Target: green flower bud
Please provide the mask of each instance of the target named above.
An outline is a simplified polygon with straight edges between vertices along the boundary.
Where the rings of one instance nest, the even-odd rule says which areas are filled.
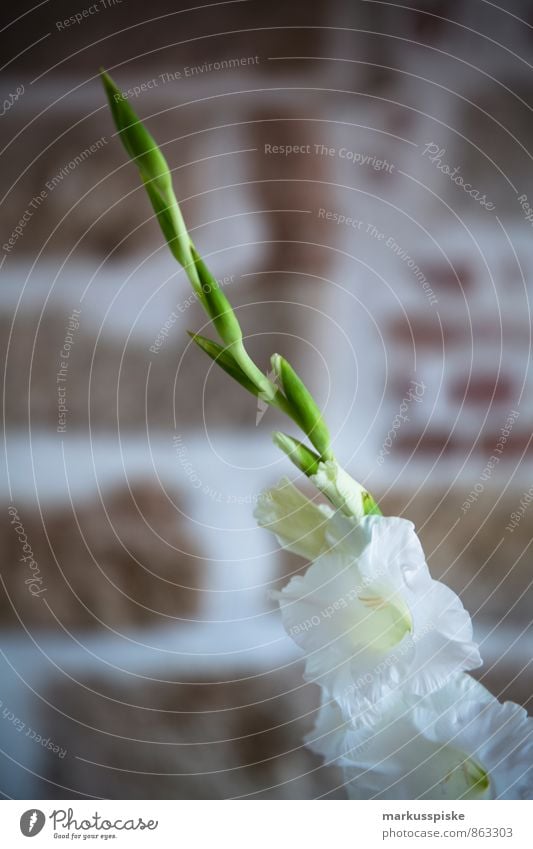
[[[101,77],[108,98],[111,111],[121,139],[128,154],[134,159],[144,181],[151,181],[153,186],[163,195],[172,190],[172,184],[170,172],[167,161],[159,149],[154,139],[141,122],[134,110],[110,77],[106,72],[102,71]]]
[[[332,459],[333,455],[330,445],[330,435],[321,413],[311,394],[305,385],[287,361],[278,354],[274,354],[271,359],[272,366],[279,380],[284,393],[295,415],[295,419],[309,438],[324,460]]]
[[[319,456],[301,442],[281,432],[275,432],[273,435],[273,441],[291,460],[297,468],[308,476],[315,474],[318,470],[320,460]]]
[[[116,127],[126,150],[137,166],[166,240],[174,256],[186,270],[193,286],[198,291],[198,281],[191,253],[191,242],[172,185],[171,173],[167,162],[154,139],[144,126],[131,106],[108,74],[102,71],[101,76]]]
[[[381,515],[381,511],[373,498],[361,484],[356,481],[335,461],[320,462],[317,470],[311,478],[313,482],[322,493],[326,495],[332,504],[348,516],[359,518],[365,515],[372,514]]]

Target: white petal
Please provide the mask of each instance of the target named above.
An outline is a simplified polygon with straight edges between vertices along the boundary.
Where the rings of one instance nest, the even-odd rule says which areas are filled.
[[[309,560],[317,558],[325,546],[325,535],[328,519],[332,516],[334,511],[326,505],[316,505],[305,496],[287,479],[282,479],[277,486],[260,494],[254,515],[259,525],[273,532],[283,547]]]
[[[458,596],[449,588],[440,582],[431,580],[427,590],[411,601],[411,608],[415,622],[414,635],[415,652],[411,668],[412,688],[417,694],[424,694],[443,686],[451,675],[478,668],[482,663],[477,645],[473,642],[472,623]]]
[[[304,739],[308,747],[314,752],[323,756],[327,762],[332,761],[342,756],[346,737],[347,724],[336,702],[324,696],[318,712],[313,730],[306,735]]]
[[[533,722],[521,707],[510,703],[500,704],[484,687],[464,673],[450,679],[446,686],[421,698],[403,691],[371,730],[353,724],[347,732],[345,747],[337,741],[337,750],[345,751],[339,762],[344,765],[350,793],[354,798],[409,799],[484,798],[533,798],[532,756],[533,752]],[[346,754],[351,744],[351,751],[359,753],[350,759]]]

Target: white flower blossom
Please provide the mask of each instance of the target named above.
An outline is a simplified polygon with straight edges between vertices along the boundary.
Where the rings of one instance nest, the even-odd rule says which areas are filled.
[[[269,493],[255,510],[259,523],[273,529],[281,543],[291,550],[303,554],[302,540],[308,540],[305,555],[315,558],[304,575],[293,577],[282,591],[273,595],[279,600],[285,629],[306,653],[305,678],[320,684],[345,712],[353,715],[354,711],[371,720],[373,711],[380,709],[399,687],[408,686],[414,693],[424,694],[443,685],[450,675],[479,666],[482,660],[473,641],[470,617],[453,591],[431,577],[412,523],[401,518],[372,515],[357,519],[317,507],[285,483]]]
[[[501,703],[480,684],[465,673],[451,678],[444,687],[421,698],[404,689],[372,728],[344,720],[340,709],[332,702],[322,704],[315,729],[307,737],[307,744],[330,763],[334,761],[343,767],[348,795],[355,799],[533,799],[533,721],[522,707],[510,702]]]

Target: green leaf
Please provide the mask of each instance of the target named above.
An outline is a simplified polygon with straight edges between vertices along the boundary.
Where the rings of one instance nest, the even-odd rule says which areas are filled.
[[[194,342],[225,371],[243,387],[256,396],[258,396],[260,391],[250,379],[244,373],[234,359],[232,355],[228,350],[217,343],[203,336],[188,331],[189,335]]]
[[[327,460],[333,458],[330,436],[320,410],[308,389],[287,361],[278,354],[274,354],[271,359],[272,366],[278,377],[285,395],[297,417],[298,424],[307,435],[319,452],[322,459]]]
[[[298,468],[308,476],[316,474],[320,460],[320,457],[316,454],[304,444],[290,436],[281,432],[275,432],[273,435],[273,441],[291,460]]]
[[[144,182],[145,188],[166,241],[175,259],[184,267],[196,293],[200,298],[200,285],[194,272],[195,267],[191,252],[191,244],[176,200],[173,194],[170,200],[165,196],[161,195],[151,182]],[[176,221],[176,210],[180,219]]]
[[[217,282],[193,246],[190,247],[201,285],[202,297],[202,303],[207,313],[211,319],[221,339],[228,345],[242,341],[242,331],[233,309],[230,303]]]

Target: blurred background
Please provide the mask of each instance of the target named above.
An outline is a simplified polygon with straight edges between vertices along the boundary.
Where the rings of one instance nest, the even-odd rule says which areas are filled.
[[[531,323],[533,192],[533,3],[403,2],[236,0],[201,5],[138,0],[56,1],[5,8],[3,28],[0,298],[5,439],[1,477],[0,792],[13,798],[344,798],[341,775],[302,747],[317,707],[318,687],[303,683],[300,653],[284,631],[270,593],[305,564],[282,553],[267,532],[256,528],[252,513],[259,491],[285,475],[302,484],[269,435],[287,424],[236,386],[190,344],[187,329],[210,334],[183,272],[168,253],[135,169],[117,140],[97,74],[105,66],[163,147],[192,237],[237,310],[255,360],[267,371],[274,350],[290,359],[319,398],[334,434],[336,455],[379,498],[384,512],[411,518],[421,536],[432,572],[456,590],[471,613],[485,664],[476,674],[497,696],[527,705],[531,692],[531,546],[533,521]]]

